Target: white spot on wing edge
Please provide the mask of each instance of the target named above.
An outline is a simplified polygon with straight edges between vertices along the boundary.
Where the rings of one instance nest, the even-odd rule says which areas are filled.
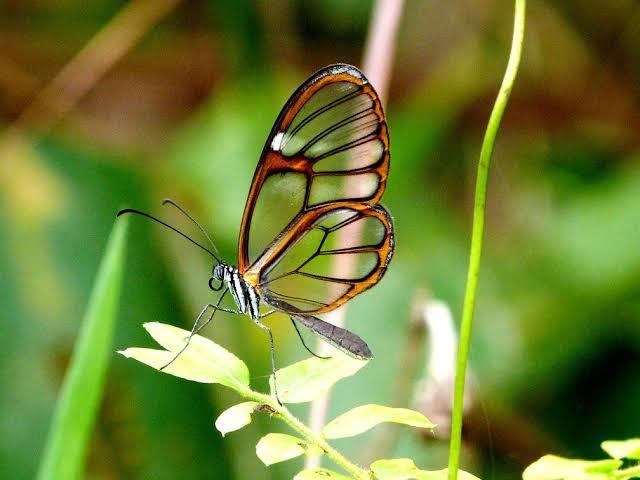
[[[345,64],[337,64],[328,69],[328,74],[333,75],[341,73],[346,73],[364,82],[365,83],[369,83],[367,79],[361,71],[357,68],[351,65]]]
[[[276,152],[279,152],[281,148],[284,135],[284,131],[283,133],[282,131],[277,133],[276,134],[273,138],[271,145],[271,149]]]

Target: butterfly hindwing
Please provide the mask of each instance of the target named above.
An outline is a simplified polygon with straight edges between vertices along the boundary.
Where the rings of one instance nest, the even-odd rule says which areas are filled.
[[[295,307],[291,312],[306,313],[320,313],[332,310],[354,296],[376,284],[385,272],[393,250],[392,226],[388,212],[379,206],[371,207],[360,204],[346,202],[313,211],[301,219],[309,228],[301,228],[297,239],[290,241],[285,240],[272,245],[282,251],[267,252],[262,258],[266,262],[259,265],[258,287],[267,303],[274,299],[282,300]]]

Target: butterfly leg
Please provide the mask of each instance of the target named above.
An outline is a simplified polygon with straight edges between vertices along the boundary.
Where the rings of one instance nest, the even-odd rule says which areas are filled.
[[[172,359],[158,370],[163,370],[175,361],[186,349],[188,347],[193,336],[202,330],[207,324],[211,322],[217,310],[224,310],[219,306],[228,291],[225,289],[218,299],[215,305],[208,303],[203,309],[198,316],[194,324],[190,333],[186,339],[186,341],[182,348],[174,355]],[[214,309],[206,320],[200,326],[200,322],[205,315],[205,313],[210,309]]]
[[[294,319],[290,317],[292,323],[303,346],[310,354],[318,358],[323,359],[329,359],[332,357],[330,356],[322,356],[317,354],[310,349],[307,345]]]
[[[275,348],[273,334],[271,328],[261,322],[260,323],[260,318],[274,312],[270,312],[257,318],[252,318],[252,321],[258,326],[267,332],[269,336],[272,370],[274,382],[273,381],[274,392],[276,399],[281,406],[282,404],[279,398],[277,390],[276,369],[275,352]]]
[[[236,314],[242,314],[244,313],[240,311],[222,307],[220,307],[216,305],[209,304],[208,306],[214,309],[214,313],[217,311],[222,311],[227,313]],[[194,331],[193,330],[191,336],[197,334],[212,320],[213,313],[212,316],[205,322],[201,325]]]

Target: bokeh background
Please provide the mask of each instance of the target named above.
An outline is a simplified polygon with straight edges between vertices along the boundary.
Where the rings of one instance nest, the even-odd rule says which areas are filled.
[[[141,35],[103,75],[94,64],[54,88],[43,104],[34,99],[127,3],[120,1],[5,1],[0,2],[0,352],[0,478],[32,478],[36,471],[55,402],[103,248],[119,207],[133,206],[181,223],[159,201],[168,196],[184,205],[209,228],[227,260],[235,263],[238,229],[251,177],[272,122],[293,89],[318,67],[337,62],[361,63],[373,2],[363,0],[237,1],[155,1],[150,20],[133,11]],[[522,66],[497,142],[489,187],[488,220],[472,350],[473,394],[466,426],[463,467],[486,479],[517,479],[524,466],[546,452],[600,459],[599,441],[637,436],[640,430],[640,6],[633,0],[603,1],[530,1]],[[396,220],[397,251],[386,277],[378,286],[349,303],[347,325],[366,339],[377,356],[364,371],[338,385],[331,400],[330,417],[362,403],[397,401],[414,406],[413,395],[393,399],[404,365],[411,306],[418,288],[447,303],[458,321],[464,291],[475,169],[483,131],[506,64],[512,26],[513,2],[494,1],[410,2],[406,3],[398,35],[387,109],[392,148],[391,173],[384,201]],[[286,428],[258,415],[250,427],[221,439],[212,422],[236,398],[221,387],[195,384],[158,373],[114,353],[86,472],[90,479],[159,479],[196,478],[285,479],[301,468],[300,460],[264,468],[255,455],[254,446],[261,434]],[[210,295],[207,289],[209,260],[186,242],[141,219],[132,219],[125,285],[114,348],[153,345],[140,324],[156,320],[188,328]],[[269,370],[267,338],[244,317],[220,317],[205,333],[249,362],[255,386],[264,385]],[[385,456],[411,456],[422,469],[445,467],[447,439],[403,429]],[[306,357],[285,317],[272,319],[282,364]],[[357,440],[335,441],[353,460],[365,459],[384,429]],[[426,369],[427,349],[418,351],[419,373],[410,380],[412,391]],[[101,55],[110,56],[130,33],[124,28]]]

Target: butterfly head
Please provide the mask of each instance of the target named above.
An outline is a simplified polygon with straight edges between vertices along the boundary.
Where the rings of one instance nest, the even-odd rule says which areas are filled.
[[[225,271],[226,271],[228,267],[223,261],[213,267],[212,273],[209,279],[209,286],[212,291],[219,291],[224,284]]]

